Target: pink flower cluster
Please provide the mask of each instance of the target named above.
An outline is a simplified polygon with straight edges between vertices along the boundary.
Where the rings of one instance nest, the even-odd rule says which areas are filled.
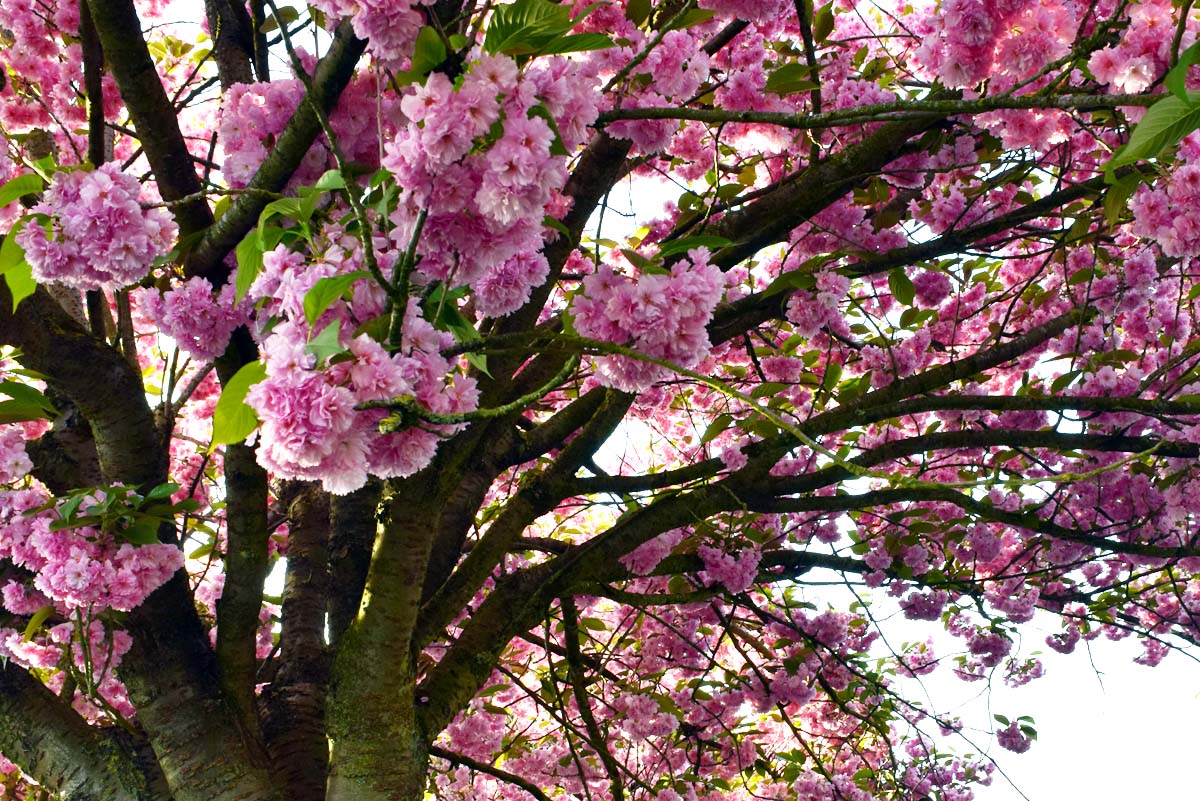
[[[1129,23],[1117,45],[1095,51],[1089,59],[1088,68],[1099,83],[1108,85],[1117,92],[1140,93],[1153,84],[1165,71],[1170,62],[1174,39],[1175,13],[1170,0],[1146,0],[1128,6]],[[1188,29],[1180,43],[1180,47],[1187,47],[1195,37],[1194,31]]]
[[[648,86],[621,101],[625,108],[664,106],[690,98],[709,77],[709,57],[702,47],[703,41],[693,33],[685,30],[668,32],[637,69],[636,75],[650,79]],[[666,149],[680,126],[673,120],[625,120],[610,124],[607,129],[610,135],[632,141],[638,153],[653,154]]]
[[[701,248],[688,251],[688,258],[673,265],[669,274],[642,274],[635,280],[615,273],[606,265],[584,279],[582,293],[576,296],[573,306],[576,330],[585,337],[627,345],[649,356],[687,368],[695,367],[707,356],[711,347],[706,327],[724,291],[723,275],[716,266],[709,264],[707,249]],[[624,391],[640,391],[670,374],[667,368],[626,357],[614,356],[600,359],[599,366],[605,382]]]
[[[403,326],[403,349],[391,354],[367,335],[350,336],[354,319],[366,319],[381,311],[379,300],[372,292],[355,290],[352,302],[338,301],[318,322],[321,331],[325,324],[338,327],[340,345],[346,349],[342,360],[323,368],[308,346],[313,332],[306,323],[302,307],[304,293],[327,268],[330,275],[335,268],[328,261],[306,266],[301,256],[279,248],[264,257],[265,270],[251,288],[250,299],[271,299],[263,308],[288,318],[276,324],[260,343],[268,377],[251,388],[245,401],[256,411],[262,424],[257,459],[277,476],[322,481],[328,491],[344,494],[363,486],[369,473],[384,477],[408,475],[426,466],[434,455],[440,435],[436,428],[410,426],[394,433],[380,434],[376,426],[388,413],[383,410],[357,410],[358,403],[408,397],[434,413],[455,413],[474,409],[478,398],[473,378],[453,376],[454,365],[439,352],[454,340],[422,319],[417,302],[411,301]],[[299,275],[311,277],[298,292],[294,283]],[[339,258],[340,267],[354,267],[352,258]],[[325,256],[347,254],[336,245]]]
[[[597,114],[595,76],[587,67],[562,58],[543,59],[520,74],[513,60],[505,56],[478,55],[457,87],[442,73],[432,73],[423,86],[414,86],[400,104],[410,122],[386,147],[383,163],[406,190],[392,219],[398,248],[406,247],[421,211],[427,215],[417,251],[421,258],[418,270],[425,278],[474,289],[477,309],[485,316],[503,316],[521,307],[549,274],[549,266],[541,252],[545,230],[540,222],[548,214],[560,217],[568,207],[560,191],[567,177],[567,153],[582,145]]]
[[[1028,0],[946,0],[940,4],[937,32],[927,37],[916,54],[918,62],[934,72],[947,85],[953,87],[971,86],[995,73],[1003,77],[1006,85],[1033,77],[1042,67],[1067,53],[1077,26],[1072,3],[1033,3]]]
[[[226,181],[232,189],[245,187],[268,154],[275,139],[285,128],[304,97],[305,88],[299,79],[233,85],[224,93],[220,112],[219,137],[224,155],[222,171]],[[353,79],[342,94],[329,120],[340,146],[348,159],[372,166],[379,163],[379,136],[393,131],[400,120],[398,105],[391,93],[380,94],[373,73],[365,73]],[[326,140],[322,137],[308,152],[288,186],[310,184],[333,165]],[[364,109],[371,109],[373,113],[364,113]]]
[[[340,19],[349,18],[354,31],[358,37],[367,41],[367,51],[382,65],[389,68],[402,69],[404,61],[411,57],[414,43],[426,16],[407,0],[397,2],[386,0],[318,0],[311,5],[325,14],[331,28]],[[420,0],[425,5],[433,5],[427,0]]]
[[[657,536],[641,545],[620,559],[625,567],[636,575],[647,575],[653,571],[662,560],[666,558],[683,539],[686,533],[685,529],[673,529]]]
[[[142,295],[142,308],[164,334],[174,339],[178,347],[194,359],[204,362],[212,361],[222,354],[227,346],[232,332],[240,325],[246,324],[249,319],[246,303],[235,308],[235,286],[229,282],[214,298],[211,283],[203,278],[196,277],[182,282],[161,295],[150,289]]]
[[[1019,721],[1014,721],[996,733],[997,741],[1000,746],[1015,753],[1025,753],[1032,746],[1032,739],[1028,735],[1021,731],[1021,725]]]
[[[850,288],[850,282],[848,278],[832,270],[826,270],[816,274],[816,291],[797,291],[788,299],[787,318],[795,327],[797,334],[807,338],[812,338],[827,326],[837,333],[848,334],[848,328],[840,307]]]
[[[65,171],[57,173],[43,200],[32,211],[50,218],[45,227],[32,220],[24,226],[17,238],[33,271],[34,278],[40,282],[57,282],[80,289],[120,288],[138,281],[147,275],[155,259],[171,250],[177,233],[177,226],[168,212],[160,208],[145,210],[138,203],[140,187],[136,177],[121,173],[117,163],[108,163],[93,171]]]
[[[758,568],[762,555],[761,551],[755,548],[742,549],[736,556],[729,554],[718,548],[706,545],[702,545],[697,548],[697,552],[706,567],[701,576],[707,586],[720,583],[731,593],[736,594],[744,592],[753,585],[758,573]]]
[[[0,483],[6,484],[14,482],[28,475],[32,468],[32,464],[25,450],[25,438],[20,428],[11,425],[0,428]]]
[[[1143,185],[1131,199],[1130,206],[1134,216],[1133,233],[1157,242],[1165,255],[1173,257],[1192,257],[1200,255],[1200,161],[1190,161],[1173,170],[1166,179],[1153,188]]]
[[[29,511],[42,505],[47,499],[35,490],[0,492],[0,521],[3,525],[0,541],[0,556],[34,573],[33,588],[19,587],[12,582],[4,589],[4,603],[14,614],[29,614],[46,603],[53,603],[62,610],[109,608],[125,612],[139,605],[183,565],[182,552],[174,546],[165,544],[132,545],[88,527],[51,530],[51,523],[59,517],[53,508],[38,512]],[[79,511],[86,513],[86,503]]]
[[[675,731],[679,725],[679,720],[673,715],[661,709],[659,704],[653,697],[646,695],[622,695],[613,702],[614,712],[623,713],[624,719],[622,725],[628,737],[633,741],[641,741],[654,737],[664,737]]]
[[[78,674],[89,675],[95,696],[87,697],[78,689],[73,694],[72,705],[79,714],[93,723],[107,718],[109,708],[126,719],[136,713],[127,696],[126,688],[116,675],[116,669],[132,645],[132,637],[125,631],[108,629],[99,619],[91,618],[86,625],[87,650],[78,646],[85,637],[77,622],[61,622],[28,638],[20,630],[0,628],[0,656],[13,659],[24,667],[46,671],[48,675],[44,682],[52,692],[61,693],[65,682],[65,673],[59,672],[64,655],[68,655]],[[108,709],[101,711],[95,703],[101,699]]]

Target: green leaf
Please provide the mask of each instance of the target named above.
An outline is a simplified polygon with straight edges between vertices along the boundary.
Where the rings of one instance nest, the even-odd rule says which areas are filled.
[[[45,395],[37,389],[31,386],[12,381],[2,381],[0,385],[0,392],[17,401],[37,406],[47,413],[48,418],[57,415],[57,410]]]
[[[1116,225],[1126,211],[1128,202],[1133,193],[1144,181],[1144,176],[1139,172],[1135,171],[1110,185],[1104,195],[1103,206],[1106,224],[1110,227]]]
[[[553,134],[553,139],[549,149],[550,155],[559,156],[569,156],[570,154],[566,148],[562,139],[556,122],[553,117],[545,106],[539,103],[531,107],[527,113],[528,118],[539,117],[546,121]]]
[[[305,214],[305,204],[302,198],[296,197],[286,197],[271,202],[266,205],[260,215],[258,225],[258,232],[264,243],[268,240],[263,236],[268,221],[275,216],[282,216],[289,217],[299,222],[306,222],[308,218]]]
[[[320,191],[332,191],[347,188],[346,180],[338,169],[330,169],[321,176],[314,185],[314,188]]]
[[[537,55],[551,55],[607,49],[616,46],[614,41],[608,36],[598,33],[584,33],[582,34],[572,34],[559,36],[538,49]]]
[[[1180,54],[1178,63],[1168,72],[1164,80],[1164,85],[1173,95],[1186,102],[1188,101],[1188,95],[1186,87],[1186,78],[1190,67],[1200,61],[1200,41],[1191,45]]]
[[[714,417],[702,436],[699,444],[704,445],[716,438],[719,434],[728,429],[733,422],[733,418],[728,413],[721,413]]]
[[[701,235],[672,240],[664,243],[660,247],[660,256],[666,258],[681,253],[685,253],[689,250],[702,247],[712,251],[731,245],[732,241],[720,236],[710,235]]]
[[[903,267],[892,270],[889,274],[888,281],[889,289],[897,301],[906,306],[911,306],[915,298],[915,288]]]
[[[4,273],[20,264],[25,259],[23,248],[17,243],[17,236],[27,223],[41,217],[44,221],[49,219],[44,215],[26,215],[16,221],[0,243],[0,273]]]
[[[503,53],[511,55],[537,55],[570,30],[601,3],[594,3],[586,7],[575,18],[571,18],[569,7],[544,0],[518,0],[513,3],[500,6],[494,11],[484,39],[484,48],[489,54]]]
[[[824,42],[834,30],[835,22],[833,4],[830,3],[817,10],[813,18],[812,29],[813,38],[817,42]]]
[[[484,39],[484,48],[488,53],[527,54],[534,53],[539,45],[547,43],[570,29],[571,25],[569,8],[544,0],[518,0],[513,3],[500,6],[495,9]]]
[[[319,279],[306,294],[303,303],[306,320],[310,326],[314,324],[318,318],[358,280],[369,275],[367,271],[357,271],[352,273],[330,276]]]
[[[425,26],[420,29],[415,44],[411,62],[411,67],[408,73],[415,80],[419,80],[441,65],[447,57],[447,50],[441,36],[433,27]]]
[[[44,189],[45,183],[39,176],[33,173],[25,173],[5,182],[0,188],[0,207],[3,207],[24,196],[37,194]]]
[[[150,490],[145,496],[146,500],[155,500],[169,497],[180,489],[180,485],[173,482],[167,482],[158,485]]]
[[[625,17],[636,26],[639,27],[648,19],[651,11],[651,0],[629,0],[626,5]]]
[[[197,548],[187,555],[187,559],[198,560],[208,556],[213,552],[215,543],[211,542]]]
[[[1073,370],[1065,373],[1054,380],[1051,385],[1051,393],[1056,394],[1060,393],[1076,379],[1082,372],[1082,370]]]
[[[44,419],[52,419],[53,415],[48,414],[41,404],[17,400],[0,401],[0,424],[16,423]]]
[[[258,419],[253,409],[244,403],[245,397],[251,386],[266,378],[266,367],[262,362],[256,361],[245,365],[230,379],[223,389],[213,414],[213,446],[227,443],[240,442],[246,439],[258,424]]]
[[[543,219],[543,225],[554,229],[569,239],[571,238],[571,233],[568,227],[560,221],[546,214]]]
[[[683,15],[683,17],[675,21],[666,27],[666,30],[677,30],[684,29],[708,22],[716,16],[715,12],[707,9],[692,9]]]
[[[1142,119],[1133,129],[1128,143],[1114,154],[1114,156],[1103,166],[1110,183],[1116,180],[1113,173],[1117,168],[1140,161],[1156,158],[1165,150],[1180,141],[1184,136],[1200,127],[1200,92],[1188,92],[1186,100],[1173,95],[1166,96],[1148,109]]]
[[[158,543],[158,533],[159,523],[144,520],[130,525],[123,530],[119,532],[119,536],[127,542],[137,545],[146,545]]]
[[[648,269],[652,266],[652,261],[635,250],[623,247],[620,251],[632,265],[643,271]]]
[[[17,265],[4,271],[4,277],[12,297],[14,313],[16,311],[21,301],[33,294],[37,288],[37,283],[32,276],[32,268],[26,260],[22,259]]]
[[[826,367],[820,384],[821,388],[827,392],[831,392],[837,385],[841,378],[843,372],[843,368],[841,364],[835,361],[831,361]]]
[[[299,18],[299,12],[296,8],[289,6],[283,6],[278,9],[278,17],[274,14],[266,18],[260,27],[261,33],[269,33],[278,29],[280,18],[286,26],[294,22]]]
[[[816,285],[816,280],[813,274],[814,269],[831,258],[823,255],[810,258],[796,268],[783,273],[773,280],[764,291],[764,298],[783,292],[789,292],[799,290],[813,290]]]
[[[49,617],[54,613],[55,609],[53,605],[47,605],[42,607],[32,615],[23,632],[22,639],[27,642],[38,632]]]
[[[810,91],[818,86],[812,78],[812,71],[808,64],[789,63],[773,71],[768,75],[764,91],[779,95],[787,95],[795,93]]]
[[[347,350],[339,343],[340,327],[340,321],[334,320],[315,336],[311,337],[304,351],[313,355],[316,359],[318,368],[323,367],[329,359]]]
[[[235,296],[238,301],[244,298],[263,268],[263,259],[264,255],[261,238],[257,232],[252,231],[238,244],[235,251],[237,264],[235,280]]]

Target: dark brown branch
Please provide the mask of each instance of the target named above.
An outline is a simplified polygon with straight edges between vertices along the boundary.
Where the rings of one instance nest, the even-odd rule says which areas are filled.
[[[364,488],[343,496],[333,496],[330,500],[330,533],[329,554],[330,592],[328,596],[329,641],[335,649],[340,638],[358,612],[369,567],[372,547],[376,536],[376,509],[379,503],[381,486],[378,481],[371,481]]]
[[[704,232],[724,237],[735,243],[714,253],[713,262],[726,270],[752,256],[764,247],[785,240],[791,231],[900,156],[910,140],[938,124],[945,117],[937,115],[925,115],[910,120],[888,123],[859,141],[810,166],[793,181],[780,185],[751,204],[728,213]]]
[[[496,767],[462,755],[457,754],[437,746],[431,746],[429,750],[430,755],[447,761],[453,764],[461,765],[481,773],[489,775],[520,788],[539,801],[550,801],[550,798],[535,785],[517,775]]]
[[[232,442],[224,448],[224,480],[226,507],[225,585],[217,610],[216,654],[221,673],[221,686],[238,719],[244,738],[256,749],[262,738],[255,709],[256,642],[263,587],[268,569],[267,474],[256,460],[254,447]],[[226,351],[216,362],[216,369],[222,384],[228,382],[242,365],[257,358],[256,348],[245,328],[239,328],[234,334]]]
[[[131,0],[89,0],[89,7],[106,59],[115,78],[155,177],[157,186],[164,201],[175,201],[185,197],[191,198],[172,207],[182,235],[200,231],[212,224],[212,214],[201,192],[202,188],[177,120],[176,111],[164,89],[158,72],[141,33],[142,25]]]
[[[330,523],[330,496],[317,485],[295,482],[280,493],[292,499],[289,506],[289,530],[286,574],[281,617],[279,667],[265,694],[267,714],[263,726],[274,765],[291,801],[324,801],[328,750],[324,724],[329,655],[324,642],[326,598],[328,594],[328,550]]]
[[[251,68],[255,60],[255,30],[245,4],[234,0],[205,0],[204,7],[210,30],[215,32],[213,36],[213,56],[217,66],[222,89],[227,89],[235,83],[250,83],[255,79]]]
[[[530,474],[507,502],[504,508],[443,586],[424,602],[414,641],[422,644],[436,636],[471,599],[519,538],[528,525],[560,503],[573,489],[570,480],[579,468],[613,432],[632,402],[631,395],[606,390],[604,398],[591,419],[565,448],[553,464],[540,474]]]
[[[588,734],[589,743],[600,759],[610,780],[610,792],[614,801],[624,801],[624,785],[619,765],[608,748],[607,741],[600,729],[592,712],[587,691],[587,682],[583,668],[583,659],[579,643],[580,635],[578,614],[573,598],[569,594],[559,599],[563,618],[563,633],[569,679],[580,717]]]
[[[1102,175],[1064,188],[989,221],[959,229],[952,229],[930,240],[876,256],[867,257],[846,267],[844,271],[853,275],[866,276],[964,251],[975,243],[1045,215],[1067,204],[1086,197],[1103,189],[1104,183]],[[759,291],[718,309],[708,327],[710,338],[714,343],[724,342],[767,320],[782,318],[789,293],[766,294]]]
[[[185,270],[188,275],[208,278],[215,286],[224,284],[229,276],[224,259],[257,223],[260,213],[269,201],[270,193],[280,192],[286,185],[313,143],[321,133],[320,123],[309,102],[314,102],[328,114],[333,110],[342,92],[349,83],[356,65],[365,48],[365,42],[355,37],[348,21],[338,26],[328,51],[316,66],[312,80],[312,97],[303,101],[247,187],[247,191],[239,196],[186,257]]]
[[[0,668],[0,750],[24,771],[65,801],[169,801],[169,795],[161,794],[161,781],[148,780],[145,770],[155,771],[156,765],[141,766],[133,752],[121,742],[116,732],[91,726],[64,701],[53,694],[41,683],[11,661],[6,661]]]

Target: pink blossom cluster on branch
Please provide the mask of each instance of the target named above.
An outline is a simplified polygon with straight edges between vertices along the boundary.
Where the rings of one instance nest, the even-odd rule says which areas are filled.
[[[119,165],[111,162],[91,171],[64,171],[57,173],[43,200],[33,210],[34,215],[45,215],[48,219],[44,227],[37,216],[23,227],[17,237],[37,281],[59,283],[79,289],[114,289],[127,286],[144,278],[157,258],[166,254],[175,244],[177,226],[169,212],[162,208],[143,209],[139,202],[141,186],[134,176],[121,172]]]

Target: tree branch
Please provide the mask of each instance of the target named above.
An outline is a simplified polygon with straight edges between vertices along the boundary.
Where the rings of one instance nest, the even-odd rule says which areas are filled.
[[[212,225],[212,214],[201,192],[202,186],[195,172],[192,159],[179,126],[175,108],[164,89],[159,74],[141,33],[142,25],[131,0],[89,0],[88,5],[108,63],[137,132],[138,137],[156,179],[157,186],[164,201],[180,201],[171,207],[183,237]]]
[[[290,499],[286,578],[284,586],[279,644],[279,668],[264,694],[267,712],[263,726],[272,759],[290,801],[324,801],[328,753],[324,724],[329,657],[324,639],[328,585],[328,548],[330,529],[330,496],[317,485],[294,482],[280,493]]]
[[[16,664],[6,660],[0,669],[0,750],[42,785],[66,801],[169,801],[169,797],[150,789],[161,784],[148,779],[144,770],[156,770],[156,765],[140,766],[134,754],[118,740],[116,732],[91,726],[68,705]]]
[[[1072,94],[1060,95],[1031,94],[1015,96],[999,95],[970,99],[937,99],[905,100],[856,106],[824,112],[801,114],[781,112],[673,107],[625,107],[600,113],[597,126],[620,120],[687,120],[716,125],[733,123],[766,124],[789,129],[814,130],[867,123],[892,122],[908,118],[940,118],[948,116],[978,114],[1000,110],[1027,109],[1057,109],[1079,111],[1107,110],[1122,107],[1147,107],[1161,99],[1163,95],[1129,94],[1106,95]]]
[[[309,103],[314,103],[328,114],[333,110],[342,92],[348,84],[366,43],[354,36],[349,20],[345,21],[336,28],[328,53],[318,62],[313,75],[311,97],[308,93],[243,193],[238,196],[218,221],[210,227],[185,259],[185,271],[188,276],[203,276],[216,286],[223,285],[228,277],[224,259],[257,223],[260,214],[270,200],[270,193],[280,192],[286,185],[313,143],[321,133],[320,121]]]

